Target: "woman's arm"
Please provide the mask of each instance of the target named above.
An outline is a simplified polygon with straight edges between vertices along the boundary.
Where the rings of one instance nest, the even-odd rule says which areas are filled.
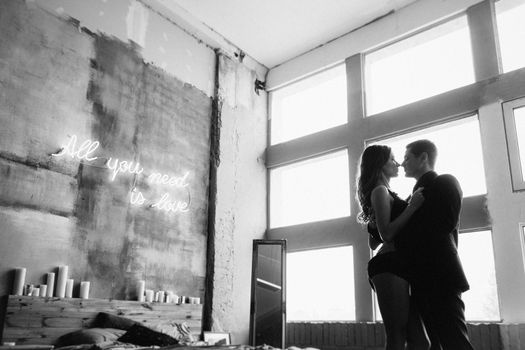
[[[372,220],[368,222],[367,226],[367,230],[369,234],[368,243],[371,250],[375,250],[379,245],[383,243],[381,239],[375,223],[374,221],[375,219],[374,217]]]
[[[369,234],[369,236],[368,243],[371,250],[375,250],[382,242],[377,239],[371,234]]]
[[[379,233],[382,239],[386,242],[391,242],[396,235],[400,230],[405,225],[416,210],[420,207],[424,200],[424,199],[421,193],[422,189],[417,190],[412,196],[409,204],[407,207],[395,220],[391,221],[391,198],[386,186],[378,186],[372,191],[371,198],[372,208],[373,208]]]

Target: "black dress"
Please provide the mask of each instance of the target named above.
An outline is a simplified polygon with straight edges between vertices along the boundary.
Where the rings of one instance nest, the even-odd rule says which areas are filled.
[[[382,273],[392,273],[406,280],[408,279],[408,266],[406,260],[396,251],[389,251],[391,252],[379,253],[370,260],[368,264],[368,275],[370,280],[376,275]],[[395,193],[389,190],[389,193],[393,200],[391,208],[391,221],[395,220],[405,209],[407,206],[407,202],[403,200]],[[369,225],[368,233],[378,241],[383,242],[377,229],[371,229]],[[397,250],[397,243],[399,236],[394,237],[394,244]]]

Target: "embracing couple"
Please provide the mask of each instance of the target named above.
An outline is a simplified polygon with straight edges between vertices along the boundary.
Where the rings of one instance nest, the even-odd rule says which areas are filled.
[[[461,294],[469,288],[457,251],[459,218],[461,208],[462,192],[457,180],[452,175],[439,175],[433,171],[437,156],[436,146],[429,140],[418,140],[407,145],[403,163],[397,163],[389,146],[373,145],[366,148],[361,157],[360,171],[357,194],[362,211],[359,215],[360,222],[367,224],[369,235],[369,245],[373,251],[381,244],[381,248],[368,264],[368,273],[371,284],[376,293],[386,332],[386,349],[435,349],[454,350],[473,349],[468,337]],[[397,176],[399,165],[404,168],[405,176],[414,178],[416,182],[412,195],[406,200],[401,199],[389,187],[390,178]]]

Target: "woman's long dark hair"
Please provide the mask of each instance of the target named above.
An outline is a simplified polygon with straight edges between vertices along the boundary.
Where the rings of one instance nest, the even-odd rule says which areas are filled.
[[[372,145],[365,149],[361,156],[360,165],[360,169],[357,181],[357,198],[361,206],[362,211],[358,214],[357,218],[358,222],[367,224],[365,223],[372,221],[373,212],[371,202],[371,193],[383,175],[382,168],[387,163],[390,158],[391,152],[391,148],[384,145]]]

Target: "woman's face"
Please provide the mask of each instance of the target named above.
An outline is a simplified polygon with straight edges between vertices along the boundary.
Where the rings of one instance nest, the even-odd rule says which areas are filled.
[[[390,153],[389,159],[383,167],[383,171],[384,175],[388,178],[397,177],[398,175],[398,169],[400,165],[395,159],[393,153]]]

